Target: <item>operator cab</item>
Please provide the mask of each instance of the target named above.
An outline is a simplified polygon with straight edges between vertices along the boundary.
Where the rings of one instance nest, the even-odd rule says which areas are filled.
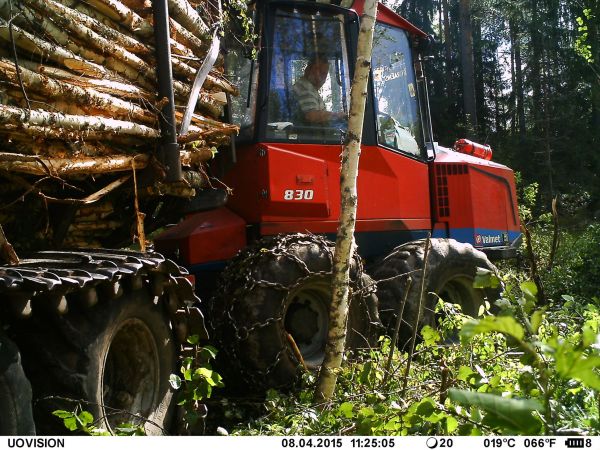
[[[241,125],[238,143],[257,142],[275,142],[341,144],[346,131],[349,108],[350,90],[358,31],[358,14],[354,11],[327,4],[299,2],[272,2],[264,4],[262,13],[264,30],[260,59],[255,61],[241,57],[240,49],[231,49],[227,58],[228,75],[244,95],[232,100],[231,108],[234,122]],[[372,80],[365,118],[363,142],[382,145],[420,158],[426,153],[421,118],[426,111],[419,108],[419,95],[411,47],[415,39],[404,29],[382,22],[376,22],[372,62]],[[310,102],[311,96],[320,98],[320,108],[330,120],[309,120],[306,113],[316,108],[316,102]],[[320,61],[323,79],[315,82],[311,78],[311,64],[316,58]],[[265,76],[258,82],[258,65]]]
[[[250,238],[281,233],[312,232],[334,238],[340,213],[339,173],[341,148],[347,132],[351,82],[354,71],[362,0],[356,0],[353,9],[317,2],[275,0],[256,2],[256,32],[260,36],[258,56],[253,59],[238,46],[231,45],[226,56],[226,76],[240,88],[241,95],[230,99],[229,111],[232,122],[241,126],[235,143],[234,162],[222,178],[234,191],[226,206],[247,223]],[[383,5],[379,4],[374,32],[371,64],[362,133],[356,238],[362,257],[376,258],[387,253],[399,244],[428,236],[454,238],[481,248],[515,246],[520,235],[513,172],[506,166],[439,147],[434,142],[428,103],[427,85],[420,53],[429,38],[425,33]]]

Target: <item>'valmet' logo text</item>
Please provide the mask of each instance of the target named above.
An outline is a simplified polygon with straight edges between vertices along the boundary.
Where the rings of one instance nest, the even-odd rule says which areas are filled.
[[[498,244],[502,243],[502,239],[501,235],[481,235],[477,234],[476,236],[475,234],[475,240],[476,244]]]

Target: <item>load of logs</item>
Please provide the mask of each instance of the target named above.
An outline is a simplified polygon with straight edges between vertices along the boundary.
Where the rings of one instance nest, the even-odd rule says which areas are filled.
[[[222,20],[220,3],[168,0],[171,61],[176,124],[183,178],[177,183],[164,183],[164,168],[157,157],[160,135],[161,110],[168,99],[158,96],[153,8],[152,0],[0,0],[0,223],[19,248],[86,246],[101,246],[119,230],[145,244],[143,216],[159,214],[160,195],[191,197],[211,183],[204,163],[213,156],[218,146],[226,144],[237,128],[220,120],[228,95],[237,95],[236,89],[223,76],[222,57],[203,76],[201,91],[192,88],[199,72],[206,71],[205,61]],[[184,116],[191,116],[191,121],[183,126]]]

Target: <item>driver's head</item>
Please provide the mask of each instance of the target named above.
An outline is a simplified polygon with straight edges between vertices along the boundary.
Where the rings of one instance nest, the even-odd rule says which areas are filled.
[[[329,70],[329,64],[328,59],[318,56],[311,59],[308,63],[305,70],[304,75],[306,79],[311,82],[316,89],[321,88],[326,81]]]

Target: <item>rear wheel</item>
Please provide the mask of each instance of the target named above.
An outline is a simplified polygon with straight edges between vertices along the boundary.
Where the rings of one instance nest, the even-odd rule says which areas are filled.
[[[4,436],[17,435],[35,435],[35,429],[31,407],[31,403],[32,397],[30,384],[25,375],[21,366],[20,356],[17,348],[14,343],[0,333],[0,435]]]
[[[242,378],[244,387],[252,386],[259,389],[271,387],[290,387],[301,372],[301,358],[309,369],[318,368],[323,362],[328,332],[328,321],[331,298],[331,273],[333,261],[333,245],[319,236],[297,234],[262,239],[242,252],[228,267],[223,274],[218,294],[212,301],[210,319],[214,332],[227,356],[227,365],[235,365],[236,374],[231,374],[229,385],[236,379]],[[371,278],[362,275],[359,259],[355,259],[352,268],[352,293],[348,322],[347,349],[372,346],[378,320],[375,295],[366,287]]]
[[[381,320],[388,330],[393,330],[405,296],[407,300],[403,310],[398,343],[401,348],[406,348],[412,336],[414,326],[435,325],[435,307],[438,296],[447,302],[460,305],[463,313],[476,317],[480,307],[486,299],[492,301],[497,299],[499,294],[498,290],[473,288],[473,283],[478,267],[496,272],[495,266],[490,262],[485,254],[468,244],[458,242],[452,239],[430,239],[427,269],[424,282],[424,296],[419,315],[419,304],[424,262],[424,241],[411,242],[398,247],[377,265],[372,271],[374,279],[381,280],[378,285],[378,294]],[[406,283],[408,276],[412,281],[408,295],[406,291]],[[420,319],[416,325],[418,315]]]

